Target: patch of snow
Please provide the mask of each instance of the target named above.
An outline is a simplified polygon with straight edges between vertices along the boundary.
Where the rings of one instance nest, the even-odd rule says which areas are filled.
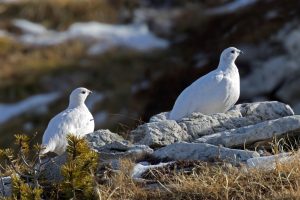
[[[59,93],[53,92],[55,93],[40,94],[32,96],[26,99],[16,103],[6,104],[0,104],[0,114],[1,112],[0,119],[0,124],[2,124],[13,118],[21,115],[27,112],[33,112],[37,113],[40,108],[49,105],[60,97]]]
[[[228,3],[224,5],[220,6],[210,9],[209,9],[204,13],[207,15],[214,15],[227,14],[232,13],[240,9],[242,9],[246,7],[250,6],[257,2],[257,0],[235,0],[235,1]]]
[[[68,30],[60,32],[52,30],[48,30],[44,27],[42,25],[24,20],[14,20],[13,24],[24,32],[24,34],[18,38],[22,42],[28,45],[41,46],[47,46],[60,44],[73,39],[77,39],[92,46],[88,50],[89,55],[98,55],[114,47],[123,47],[133,49],[139,51],[145,51],[158,48],[159,49],[167,48],[170,44],[167,40],[156,37],[153,33],[151,33],[146,24],[113,25],[96,22],[79,23],[75,23],[70,26]]]
[[[5,4],[13,3],[17,3],[25,0],[0,0],[0,3],[7,3]]]
[[[179,18],[182,13],[182,10],[177,8],[160,9],[150,8],[140,7],[142,8],[135,9],[133,15],[133,22],[136,24],[144,24],[150,22],[151,24],[151,29],[163,34],[170,34],[175,24],[176,19]]]
[[[131,90],[132,93],[134,94],[142,90],[148,89],[150,85],[150,82],[147,80],[145,80],[137,84],[132,85]]]
[[[48,31],[44,26],[36,23],[34,23],[24,19],[17,19],[13,21],[14,26],[15,26],[23,31],[24,33],[29,34],[38,35],[47,33]]]
[[[25,34],[19,37],[19,40],[23,43],[27,45],[40,46],[52,46],[60,44],[65,42],[71,39],[67,34],[63,32],[61,33],[59,32],[49,31],[44,34],[37,35],[31,34]]]
[[[147,162],[142,162],[137,164],[136,164],[133,169],[131,176],[134,179],[140,179],[143,173],[145,173],[147,170],[155,168],[163,167],[168,165],[172,163],[173,163],[175,162],[160,163],[156,165],[151,165]]]
[[[115,46],[117,45],[113,42],[109,41],[104,41],[97,43],[93,45],[88,49],[87,53],[90,55],[99,55],[104,53],[109,50],[114,46]]]
[[[146,51],[152,49],[163,49],[168,47],[169,43],[165,40],[157,37],[149,31],[147,25],[113,25],[103,24],[95,22],[91,22],[89,23],[76,23],[70,27],[70,33],[78,38],[81,37],[93,38],[99,41],[99,42],[91,46],[91,47],[88,51],[89,54],[92,55],[100,54],[111,48],[120,46],[140,51]],[[85,30],[89,30],[88,32]]]

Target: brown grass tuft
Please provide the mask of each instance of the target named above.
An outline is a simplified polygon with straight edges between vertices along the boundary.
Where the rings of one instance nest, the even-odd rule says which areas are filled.
[[[152,177],[151,184],[143,183],[138,183],[132,180],[130,176],[130,170],[133,164],[126,160],[121,162],[121,168],[120,172],[111,177],[109,184],[100,185],[99,188],[101,199],[210,199],[289,199],[300,199],[300,189],[299,185],[300,177],[300,165],[298,160],[288,164],[278,164],[276,170],[267,171],[255,169],[247,169],[244,167],[235,167],[225,164],[211,164],[197,161],[191,169],[190,173],[186,173],[178,168],[173,171],[167,170],[170,174],[167,176],[160,177],[155,169],[150,171],[156,173],[156,178]],[[189,166],[193,162],[189,161]]]

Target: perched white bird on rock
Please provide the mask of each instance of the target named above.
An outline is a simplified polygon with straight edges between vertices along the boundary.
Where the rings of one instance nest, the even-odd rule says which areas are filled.
[[[88,96],[91,92],[91,91],[85,88],[80,87],[76,89],[71,93],[69,101],[69,105],[67,109],[63,111],[51,119],[45,132],[44,133],[42,141],[42,146],[44,147],[43,154],[50,153],[48,152],[53,152],[59,155],[65,152],[67,143],[66,136],[68,134],[73,134],[81,137],[85,135],[94,131],[94,120],[92,115],[86,106],[85,101]]]
[[[178,120],[189,115],[194,112],[199,112],[205,114],[210,114],[226,112],[228,110],[236,103],[239,97],[240,93],[240,80],[238,68],[236,67],[235,62],[236,58],[243,52],[235,47],[229,47],[224,50],[221,54],[219,64],[217,69],[201,77],[184,90],[179,96],[176,101],[174,105],[172,110],[169,115],[169,118],[173,120]]]

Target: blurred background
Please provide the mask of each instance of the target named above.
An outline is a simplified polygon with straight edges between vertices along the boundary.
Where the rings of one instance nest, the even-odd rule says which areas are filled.
[[[296,113],[300,114],[300,0],[294,0],[112,0],[0,0],[0,147],[10,147],[15,134],[25,133],[31,135],[37,133],[36,141],[40,141],[48,122],[53,116],[67,107],[69,94],[75,87],[84,86],[94,91],[87,103],[95,118],[96,129],[107,128],[119,132],[125,132],[148,120],[150,116],[171,109],[176,98],[183,89],[201,76],[217,67],[221,51],[228,46],[235,46],[246,53],[238,58],[237,63],[241,76],[241,102],[276,100],[290,104]]]

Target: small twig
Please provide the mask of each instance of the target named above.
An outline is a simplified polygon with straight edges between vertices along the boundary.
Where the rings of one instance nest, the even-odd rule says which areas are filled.
[[[9,163],[11,164],[9,164],[18,175],[27,179],[32,178],[32,176],[22,174],[22,173],[17,170],[13,163],[9,160]]]
[[[18,155],[20,156],[22,161],[27,167],[27,168],[31,169],[33,167],[29,165],[25,158],[23,153],[22,152]]]
[[[35,167],[36,166],[30,166],[26,160],[26,159],[23,153],[21,152],[23,151],[20,151],[19,156],[20,156],[22,161],[26,166],[33,174],[32,179],[33,177],[34,187],[37,188],[39,187],[38,179],[40,172],[40,166],[37,170]],[[26,177],[27,181],[28,184],[29,182],[29,181],[28,177]]]
[[[156,181],[168,192],[172,194],[174,193],[164,185],[158,180]]]
[[[5,171],[6,170],[0,163],[0,168]]]
[[[97,191],[95,191],[99,199],[100,200],[102,200],[101,193],[101,192],[98,185],[97,185],[95,189]]]

